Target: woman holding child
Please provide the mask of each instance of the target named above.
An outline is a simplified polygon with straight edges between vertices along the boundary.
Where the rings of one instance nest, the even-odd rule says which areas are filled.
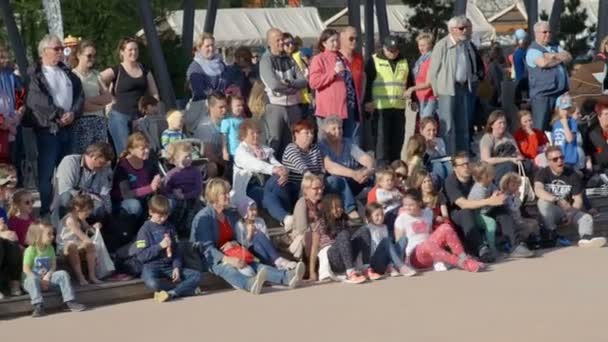
[[[208,206],[200,211],[193,220],[191,235],[190,239],[199,249],[201,256],[206,262],[210,272],[222,278],[235,287],[256,294],[261,292],[263,284],[267,281],[273,284],[283,285],[293,288],[299,284],[304,272],[304,266],[301,262],[292,270],[280,270],[274,267],[255,262],[246,249],[237,243],[236,228],[239,220],[238,215],[233,211],[228,210],[230,203],[229,198],[230,186],[227,181],[217,178],[212,178],[208,183],[205,190],[205,196]]]

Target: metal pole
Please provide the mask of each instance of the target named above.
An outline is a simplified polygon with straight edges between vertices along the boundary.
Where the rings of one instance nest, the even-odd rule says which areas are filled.
[[[553,4],[551,13],[549,21],[552,34],[552,43],[555,43],[559,41],[560,23],[561,14],[564,12],[565,8],[564,4],[564,0],[555,0]]]
[[[387,9],[386,0],[375,0],[375,6],[377,19],[379,30],[379,37],[381,41],[390,34],[389,29],[387,14]]]
[[[195,0],[183,0],[183,14],[182,37],[182,45],[185,55],[187,61],[192,57],[192,53],[194,36],[194,29],[195,7]]]
[[[374,52],[375,47],[374,38],[374,0],[365,0],[364,15],[365,37],[365,61],[370,60]]]
[[[466,12],[467,0],[456,0],[456,2],[454,8],[454,16],[459,16],[466,15]]]
[[[176,108],[176,103],[175,94],[162,50],[159,38],[156,30],[152,8],[148,0],[139,0],[139,6],[140,14],[149,50],[151,55],[156,77],[156,82],[159,88],[161,98],[168,108]]]
[[[357,32],[358,37],[362,37],[361,30],[361,10],[360,8],[361,0],[348,0],[348,17],[349,25],[355,28]],[[357,43],[357,49],[360,53],[361,47],[361,38]]]
[[[213,33],[216,19],[217,12],[219,5],[219,0],[208,0],[208,5],[205,19],[204,28],[204,32],[209,33]]]
[[[14,52],[20,75],[26,83],[28,77],[27,72],[28,64],[26,52],[19,30],[16,24],[12,8],[10,5],[9,0],[0,0],[0,13],[7,30],[11,48]]]
[[[538,1],[536,0],[527,0],[526,3],[525,2],[528,18],[528,32],[530,37],[534,37],[534,26],[538,20]]]
[[[598,19],[598,25],[597,29],[596,40],[597,52],[603,52],[603,48],[600,45],[604,37],[608,36],[608,0],[599,0]]]

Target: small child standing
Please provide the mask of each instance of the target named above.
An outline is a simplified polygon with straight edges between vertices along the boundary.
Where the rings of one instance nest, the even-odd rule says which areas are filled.
[[[20,189],[15,192],[12,197],[8,214],[9,216],[8,227],[17,234],[21,246],[26,246],[26,241],[27,231],[30,225],[34,222],[33,213],[33,197],[31,191],[24,189]]]
[[[567,93],[557,98],[555,112],[552,121],[552,139],[553,145],[560,146],[564,155],[565,163],[570,167],[577,170],[577,166],[579,159],[577,138],[578,128],[577,121],[572,116],[573,110],[573,106],[571,98]]]
[[[168,198],[155,194],[148,203],[148,208],[150,217],[139,230],[136,241],[137,255],[138,260],[143,263],[142,279],[147,287],[155,291],[154,300],[160,303],[180,297],[193,295],[197,294],[201,276],[200,272],[182,267],[182,258],[177,244],[178,242],[176,232],[172,225],[166,223],[170,209]],[[169,279],[175,286],[165,284],[161,282],[161,278]]]
[[[176,142],[169,145],[167,152],[168,160],[175,166],[166,175],[163,180],[163,194],[173,200],[194,200],[199,198],[201,194],[203,182],[202,174],[199,168],[192,165],[192,156],[193,148],[191,143],[185,142]]]
[[[410,189],[404,195],[402,212],[395,223],[395,231],[397,238],[407,237],[407,245],[404,250],[408,263],[418,269],[430,268],[436,263],[441,262],[453,266],[457,266],[469,272],[476,272],[486,266],[466,254],[457,234],[450,224],[441,224],[433,232],[433,214],[431,210],[423,207],[422,198],[418,190]],[[450,253],[445,249],[449,247]]]
[[[416,275],[415,271],[404,264],[404,255],[402,251],[401,254],[396,246],[389,237],[389,233],[387,227],[384,223],[384,211],[382,206],[378,203],[371,203],[366,206],[366,212],[367,224],[361,229],[365,230],[361,236],[364,247],[362,250],[362,261],[364,265],[369,265],[372,270],[365,273],[371,278],[370,274],[388,274],[393,277],[402,275],[409,276]]]
[[[236,95],[230,96],[229,100],[231,115],[227,116],[221,121],[220,128],[220,132],[222,133],[223,159],[227,161],[233,160],[236,150],[240,143],[239,134],[239,128],[244,119],[245,111],[245,102],[243,97]]]
[[[172,143],[181,140],[185,139],[185,134],[183,133],[184,119],[184,115],[182,111],[177,110],[173,110],[168,112],[166,117],[168,128],[162,132],[161,139],[161,144],[163,149],[165,149]]]
[[[159,112],[157,99],[149,95],[143,95],[138,102],[139,111],[143,117],[138,119],[133,122],[134,131],[142,132],[149,140],[151,152],[155,155],[162,150],[161,138],[162,132],[166,130],[168,126],[166,120]]]
[[[495,175],[495,171],[493,166],[486,162],[480,161],[472,165],[472,176],[475,182],[469,193],[468,198],[470,200],[482,200],[491,197],[498,189],[493,182]],[[476,220],[479,225],[483,226],[485,231],[486,241],[495,254],[497,250],[495,237],[497,226],[496,221],[491,217],[487,215],[491,208],[492,207],[482,207],[477,210]]]
[[[52,244],[54,236],[53,231],[53,226],[47,222],[36,222],[29,227],[27,237],[27,244],[30,246],[25,250],[23,260],[24,286],[25,290],[29,293],[33,307],[33,317],[39,317],[44,315],[43,299],[42,292],[52,287],[59,287],[64,301],[72,313],[86,310],[85,306],[76,302],[73,289],[70,282],[70,276],[65,270],[57,271],[55,252]]]
[[[258,211],[256,202],[246,196],[239,205],[238,209],[242,219],[238,221],[236,228],[236,233],[237,241],[242,246],[249,249],[260,261],[263,264],[270,265],[274,265],[280,270],[290,270],[300,267],[303,274],[305,265],[287,260],[279,255],[269,238],[266,225],[263,219],[258,216]]]
[[[96,284],[103,283],[96,276],[95,269],[97,256],[95,246],[90,238],[88,234],[94,235],[96,229],[102,229],[101,223],[96,223],[92,226],[86,221],[92,213],[94,208],[94,203],[90,196],[83,194],[78,194],[72,198],[70,205],[70,212],[61,220],[59,233],[56,240],[57,247],[62,254],[67,256],[70,265],[77,277],[80,285],[88,285],[89,283],[84,276],[81,264],[81,254],[84,254],[86,258],[87,268],[90,282]]]

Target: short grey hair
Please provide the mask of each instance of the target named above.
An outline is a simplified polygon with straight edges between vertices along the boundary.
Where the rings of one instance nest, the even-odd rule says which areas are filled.
[[[546,26],[546,27],[550,28],[550,26],[549,22],[545,21],[537,21],[539,22],[535,23],[534,28],[533,26],[534,32],[539,32],[541,28]]]
[[[52,34],[46,34],[40,41],[38,45],[38,53],[40,56],[44,53],[44,49],[48,47],[48,46],[51,42],[56,41],[61,43],[62,42],[60,38],[56,35]]]
[[[343,121],[338,115],[330,115],[323,120],[322,125],[322,130],[324,131],[329,127],[332,125],[342,125]]]
[[[458,16],[456,16],[450,19],[447,24],[449,30],[450,29],[456,27],[460,25],[468,25],[469,23],[469,21],[466,16],[462,15]]]

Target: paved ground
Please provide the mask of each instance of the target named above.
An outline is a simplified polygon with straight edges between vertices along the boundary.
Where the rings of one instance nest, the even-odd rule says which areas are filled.
[[[454,341],[585,341],[608,341],[608,333],[606,329],[608,274],[608,249],[590,250],[570,248],[545,253],[543,257],[529,260],[509,261],[493,266],[489,272],[470,274],[456,270],[441,273],[431,272],[411,279],[395,278],[358,286],[334,283],[303,288],[292,292],[274,290],[257,297],[242,292],[229,290],[165,304],[157,304],[149,300],[96,308],[80,314],[60,313],[36,320],[26,317],[0,322],[1,341],[220,341],[417,341]]]

